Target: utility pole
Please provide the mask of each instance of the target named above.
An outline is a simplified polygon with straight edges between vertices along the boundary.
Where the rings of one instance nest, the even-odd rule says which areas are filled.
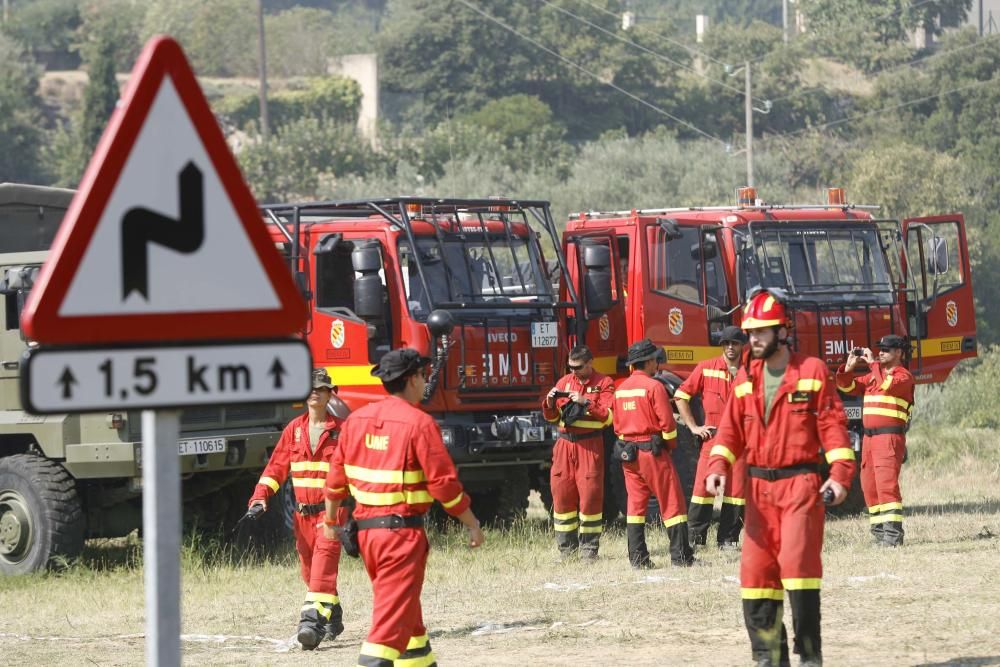
[[[783,41],[786,45],[789,41],[788,14],[788,0],[782,0],[782,10],[783,32]]]
[[[259,100],[261,132],[264,144],[267,144],[269,139],[269,122],[267,93],[266,55],[264,25],[263,0],[258,0],[257,6],[258,30],[258,50],[259,72]]]
[[[751,66],[750,61],[745,61],[745,118],[746,140],[746,154],[747,186],[754,186],[752,142],[753,136],[753,113],[751,83]]]
[[[9,0],[3,0],[2,15],[3,25],[6,26],[9,20]],[[980,26],[982,26],[982,13],[980,9]],[[982,33],[982,28],[979,32]]]

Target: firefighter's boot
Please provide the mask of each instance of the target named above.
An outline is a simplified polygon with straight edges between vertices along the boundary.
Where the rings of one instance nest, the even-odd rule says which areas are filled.
[[[882,535],[882,543],[886,546],[895,547],[903,545],[904,537],[903,525],[901,521],[887,521],[880,524],[883,528]]]
[[[668,540],[669,538],[671,561],[674,566],[691,566],[694,562],[693,550],[689,542],[689,531],[687,521],[683,521],[667,528]]]
[[[627,540],[629,560],[632,567],[636,569],[650,569],[656,566],[650,559],[646,543],[644,517],[628,517],[627,530]],[[632,522],[637,519],[641,519],[643,522]]]
[[[822,658],[820,628],[820,589],[808,589],[804,590],[787,590],[793,617],[794,643],[794,653],[799,654],[802,665],[818,666],[822,664]]]
[[[783,605],[782,600],[760,599],[743,599],[744,620],[750,639],[753,659],[757,667],[789,667],[790,663],[786,630],[782,621]]]
[[[603,527],[603,513],[589,515],[580,513],[579,544],[580,556],[581,560],[590,561],[597,561],[601,534]]]
[[[744,506],[724,501],[721,508],[720,515],[717,542],[719,548],[723,548],[734,547],[738,545],[740,536],[743,526]]]
[[[341,605],[338,603],[332,605],[324,604],[329,610],[330,614],[325,626],[325,640],[335,640],[344,630],[342,619],[343,614]]]
[[[868,510],[870,525],[870,532],[876,545],[881,545],[883,541],[884,529],[883,523],[879,519],[879,507],[869,507]]]
[[[559,530],[558,524],[555,536],[557,545],[561,558],[566,558],[578,552],[579,544],[578,536],[575,527],[572,532]]]
[[[303,608],[298,626],[297,639],[304,651],[314,650],[320,643],[325,636],[326,628],[326,619],[321,613],[319,609],[321,603],[308,602]]]
[[[691,502],[689,506],[688,517],[688,521],[692,544],[698,546],[703,546],[707,544],[707,535],[713,515],[713,506],[714,498],[697,496],[692,496]]]

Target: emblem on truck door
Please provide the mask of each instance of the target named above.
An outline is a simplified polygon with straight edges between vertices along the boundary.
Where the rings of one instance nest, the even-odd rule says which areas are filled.
[[[345,339],[345,326],[342,320],[337,319],[331,323],[330,340],[334,348],[340,348],[344,345]]]
[[[668,326],[671,333],[675,335],[679,335],[682,333],[684,326],[684,319],[682,311],[678,308],[675,307],[670,309],[668,316]]]
[[[958,320],[958,310],[956,302],[949,300],[946,304],[945,312],[947,324],[952,327],[957,326]]]

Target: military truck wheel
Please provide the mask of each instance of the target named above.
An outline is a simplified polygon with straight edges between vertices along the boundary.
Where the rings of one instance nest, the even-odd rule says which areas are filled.
[[[58,464],[34,455],[18,454],[0,459],[0,574],[7,575],[28,573],[54,565],[61,559],[75,557],[83,549],[85,521],[75,483],[66,470]]]
[[[527,467],[511,467],[505,474],[504,480],[491,488],[471,492],[473,511],[481,522],[498,527],[508,526],[526,516],[530,486],[529,473]]]
[[[834,516],[853,516],[859,514],[865,510],[866,506],[860,481],[860,474],[856,474],[848,491],[847,498],[839,505],[828,508],[828,513]]]
[[[234,532],[233,537],[235,546],[254,555],[266,555],[294,542],[294,534],[292,514],[294,510],[294,494],[290,482],[286,482],[275,496],[270,499],[267,510],[255,520],[242,521]],[[246,511],[248,498],[252,495],[256,482],[256,478],[244,484],[234,484],[228,488],[240,518]]]

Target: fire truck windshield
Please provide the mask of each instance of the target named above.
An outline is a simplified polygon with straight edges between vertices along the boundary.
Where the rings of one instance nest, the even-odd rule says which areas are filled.
[[[452,310],[472,309],[476,310],[501,309],[508,315],[531,315],[542,305],[550,308],[554,301],[549,281],[545,276],[536,245],[526,239],[493,233],[484,239],[482,235],[446,235],[439,237],[418,237],[416,254],[406,239],[399,242],[400,267],[409,310],[415,318],[422,320],[435,308],[446,307]]]
[[[756,285],[785,289],[790,297],[814,301],[884,305],[892,304],[902,281],[899,267],[898,228],[871,223],[823,223],[790,223],[751,225],[741,255],[744,297],[750,288]]]

